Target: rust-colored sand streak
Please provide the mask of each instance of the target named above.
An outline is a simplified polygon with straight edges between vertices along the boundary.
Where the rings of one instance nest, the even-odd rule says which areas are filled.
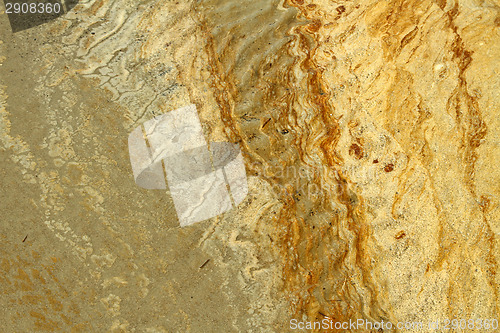
[[[312,320],[320,320],[326,317],[338,322],[356,318],[389,318],[389,314],[383,310],[378,300],[378,291],[371,275],[371,259],[366,250],[371,231],[365,222],[363,199],[350,190],[349,181],[340,171],[342,160],[336,151],[340,133],[338,121],[333,115],[333,107],[330,103],[331,97],[322,75],[324,70],[315,60],[318,43],[317,33],[323,24],[320,19],[314,19],[309,11],[312,7],[299,2],[287,2],[288,6],[296,7],[310,22],[289,27],[289,33],[293,37],[282,57],[292,56],[295,60],[284,68],[279,68],[274,79],[265,76],[266,70],[273,70],[269,64],[263,61],[260,65],[262,76],[254,79],[256,85],[260,83],[265,89],[262,100],[256,101],[256,105],[272,105],[276,110],[266,128],[275,130],[262,130],[271,138],[274,154],[268,157],[253,149],[248,141],[252,138],[243,132],[240,118],[235,115],[234,110],[245,87],[238,86],[234,72],[224,70],[233,67],[235,59],[228,45],[217,52],[220,41],[216,41],[206,18],[201,13],[196,19],[205,37],[212,87],[228,137],[233,141],[241,143],[249,159],[248,164],[255,168],[269,168],[273,174],[280,168],[301,166],[315,174],[314,180],[321,192],[316,201],[296,195],[301,189],[293,185],[294,179],[270,178],[273,182],[283,185],[278,193],[283,207],[273,225],[274,250],[282,263],[284,293],[289,299],[293,316],[299,318],[304,313]],[[277,129],[292,128],[294,137],[287,143]],[[335,202],[344,212],[331,210],[330,201]],[[282,84],[287,88],[281,93],[275,88]],[[287,151],[297,154],[298,159],[289,154],[283,155]],[[362,279],[355,282],[357,275]],[[303,73],[299,77],[293,73]],[[257,173],[264,174],[262,169]]]
[[[459,128],[462,132],[462,146],[460,147],[463,152],[464,180],[470,192],[478,201],[474,176],[477,157],[477,149],[481,144],[487,133],[487,127],[482,117],[478,103],[478,97],[470,94],[466,78],[466,72],[472,61],[472,56],[473,52],[466,49],[464,43],[458,31],[458,28],[454,21],[459,13],[459,4],[457,1],[451,10],[446,13],[449,27],[453,32],[454,39],[450,49],[453,53],[453,59],[456,63],[458,68],[458,84],[453,94],[448,101],[448,108],[454,108]],[[496,284],[496,273],[498,269],[498,264],[495,258],[495,241],[493,231],[486,218],[486,215],[483,210],[482,215],[483,227],[480,228],[479,232],[474,241],[470,243],[474,248],[483,244],[487,245],[487,253],[479,256],[484,257],[487,267],[487,275],[488,281],[493,290],[495,296],[494,299],[498,300],[498,291]],[[455,279],[463,282],[466,286],[469,282],[463,280],[464,272],[457,268]],[[451,303],[449,309],[453,312],[458,312]],[[495,303],[496,313],[500,313],[497,301]],[[454,298],[451,294],[449,298]],[[469,249],[463,249],[464,252]]]
[[[358,318],[393,321],[393,310],[376,273],[379,268],[373,263],[375,242],[367,214],[367,204],[356,185],[342,169],[345,163],[339,144],[343,132],[334,105],[335,95],[325,73],[332,70],[321,65],[325,53],[335,61],[335,48],[324,47],[326,32],[347,9],[343,6],[337,6],[338,15],[318,11],[318,6],[301,0],[287,0],[280,6],[296,9],[303,21],[283,20],[281,25],[286,25],[289,41],[281,43],[279,33],[269,38],[266,28],[245,30],[245,22],[261,15],[262,27],[280,16],[272,11],[263,14],[242,10],[231,12],[230,4],[211,0],[196,6],[193,16],[203,40],[212,93],[218,108],[225,133],[230,140],[241,144],[250,174],[261,176],[272,185],[282,207],[277,217],[260,222],[270,224],[273,250],[282,267],[282,292],[288,298],[294,319],[306,314],[309,320],[331,319],[335,322]],[[432,269],[441,270],[445,262],[450,266],[450,281],[449,309],[453,309],[453,301],[464,305],[457,290],[459,285],[469,285],[459,273],[463,267],[455,264],[471,245],[461,244],[446,222],[448,218],[436,186],[431,167],[434,156],[425,137],[425,123],[432,119],[431,108],[415,88],[417,76],[405,67],[419,53],[420,43],[426,33],[424,25],[437,8],[431,1],[396,1],[391,3],[367,5],[365,9],[355,8],[355,20],[370,16],[366,32],[369,37],[380,41],[382,59],[394,69],[375,68],[376,76],[368,88],[373,90],[374,97],[384,94],[384,87],[375,87],[374,82],[388,77],[393,81],[387,87],[387,106],[382,117],[391,137],[401,141],[406,157],[419,160],[426,171],[431,198],[440,221],[437,225],[440,253]],[[448,104],[449,112],[456,115],[462,137],[464,172],[470,191],[474,194],[474,164],[477,157],[476,151],[487,132],[475,97],[468,92],[465,72],[471,61],[471,54],[466,50],[453,22],[456,12],[450,11],[449,26],[456,36],[451,49],[459,70],[457,87]],[[472,246],[488,262],[490,283],[494,289],[495,264],[492,231],[486,222],[478,236],[478,244],[488,243],[487,255]],[[411,190],[404,177],[419,172],[412,167],[394,177],[403,192],[394,198],[392,214]],[[356,138],[349,148],[349,154],[361,162],[371,152],[363,147],[363,139]],[[337,45],[345,43],[359,32],[358,25],[347,22],[346,29],[335,37]],[[198,106],[203,109],[204,102],[188,83],[189,78],[179,70],[181,81],[185,83]],[[282,173],[289,168],[304,170],[312,179],[306,180]],[[397,165],[389,161],[379,165],[382,173],[396,173]],[[316,194],[307,196],[301,192],[306,182],[319,186]],[[249,44],[264,45],[259,39],[268,38],[269,46],[263,49],[252,48]],[[399,230],[395,235],[396,241],[409,238],[407,231]],[[420,199],[424,192],[423,188],[417,194]],[[348,72],[354,75],[356,67]],[[409,128],[399,134],[401,128]],[[457,314],[451,310],[450,316]]]

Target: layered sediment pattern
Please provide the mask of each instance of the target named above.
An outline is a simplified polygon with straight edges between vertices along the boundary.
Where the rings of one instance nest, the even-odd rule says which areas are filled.
[[[187,331],[287,332],[290,319],[343,321],[354,320],[418,322],[441,319],[498,319],[499,202],[500,198],[499,141],[500,4],[495,1],[231,1],[83,1],[59,20],[13,35],[2,33],[0,51],[2,173],[9,192],[2,191],[2,215],[9,216],[2,224],[1,237],[8,246],[2,249],[2,304],[30,307],[29,318],[15,313],[6,317],[12,330]],[[146,192],[135,187],[125,146],[129,131],[158,114],[195,103],[208,140],[239,143],[245,158],[250,194],[238,209],[186,229],[178,229],[172,201],[164,192]],[[24,213],[7,214],[8,207],[23,207]],[[36,125],[26,127],[26,119],[36,119]],[[18,91],[32,91],[28,98]],[[31,235],[21,243],[28,229]]]
[[[419,2],[329,3],[308,3],[297,1],[278,6],[274,16],[266,15],[264,4],[234,8],[218,3],[204,3],[199,7],[209,43],[207,48],[217,101],[227,130],[246,144],[248,156],[256,172],[270,181],[283,206],[271,224],[272,246],[283,263],[283,288],[297,317],[306,312],[308,318],[318,320],[325,318],[341,321],[351,318],[369,318],[373,320],[424,320],[438,314],[445,318],[496,317],[498,302],[497,296],[495,235],[496,221],[484,210],[492,192],[478,193],[478,149],[488,133],[484,116],[493,116],[499,108],[481,111],[477,91],[483,89],[492,90],[488,103],[498,103],[494,87],[498,87],[498,78],[474,79],[474,66],[498,61],[499,52],[491,45],[478,49],[486,41],[467,42],[465,38],[480,40],[499,36],[495,23],[498,7],[475,4]],[[490,28],[480,32],[469,26],[465,14],[469,9],[475,13],[475,20],[482,20]],[[297,9],[303,20],[280,20]],[[269,37],[268,26],[286,27],[284,34],[273,28],[274,39]],[[490,152],[495,150],[498,134],[492,134]],[[490,188],[499,187],[497,172]],[[260,17],[260,25],[252,24],[253,17]],[[481,167],[492,172],[486,160]],[[474,65],[474,52],[478,58]]]

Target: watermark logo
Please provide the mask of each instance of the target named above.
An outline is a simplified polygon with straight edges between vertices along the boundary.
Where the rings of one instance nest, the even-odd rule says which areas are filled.
[[[156,117],[144,123],[132,131],[128,139],[131,164],[136,184],[147,189],[167,189],[167,184],[170,191],[181,226],[185,226],[211,218],[229,210],[241,203],[248,193],[248,188],[245,167],[239,146],[228,142],[212,142],[207,145],[198,116],[195,105],[190,105]]]

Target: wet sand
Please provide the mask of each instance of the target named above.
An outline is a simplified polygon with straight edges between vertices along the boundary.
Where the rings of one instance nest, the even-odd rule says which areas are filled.
[[[424,322],[449,319],[498,319],[498,262],[500,173],[499,169],[500,5],[497,1],[216,1],[100,1],[82,1],[68,13],[48,23],[13,33],[7,15],[0,15],[0,217],[0,303],[5,332],[51,331],[106,332],[289,332],[290,320],[342,322],[361,319],[376,322]],[[141,122],[190,104],[196,105],[207,141],[227,141],[241,145],[250,190],[246,199],[235,209],[214,218],[181,229],[171,196],[165,190],[145,190],[135,185],[128,153],[127,136]],[[337,332],[370,332],[366,329],[333,329],[302,331]]]

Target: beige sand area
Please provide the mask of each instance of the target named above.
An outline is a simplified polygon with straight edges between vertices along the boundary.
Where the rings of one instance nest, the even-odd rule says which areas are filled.
[[[51,22],[12,34],[6,14],[0,15],[0,332],[290,332],[290,320],[342,322],[348,320],[423,322],[450,319],[498,319],[500,161],[500,3],[496,0],[293,1],[259,0],[226,1],[214,0],[189,1],[82,0],[71,12]],[[196,105],[207,141],[239,142],[247,169],[249,194],[239,207],[212,219],[180,229],[171,198],[165,191],[141,189],[134,183],[127,146],[128,135],[137,125],[158,115],[192,103]],[[495,330],[465,328],[449,332],[491,332]],[[370,332],[366,328],[341,330],[315,330]]]

